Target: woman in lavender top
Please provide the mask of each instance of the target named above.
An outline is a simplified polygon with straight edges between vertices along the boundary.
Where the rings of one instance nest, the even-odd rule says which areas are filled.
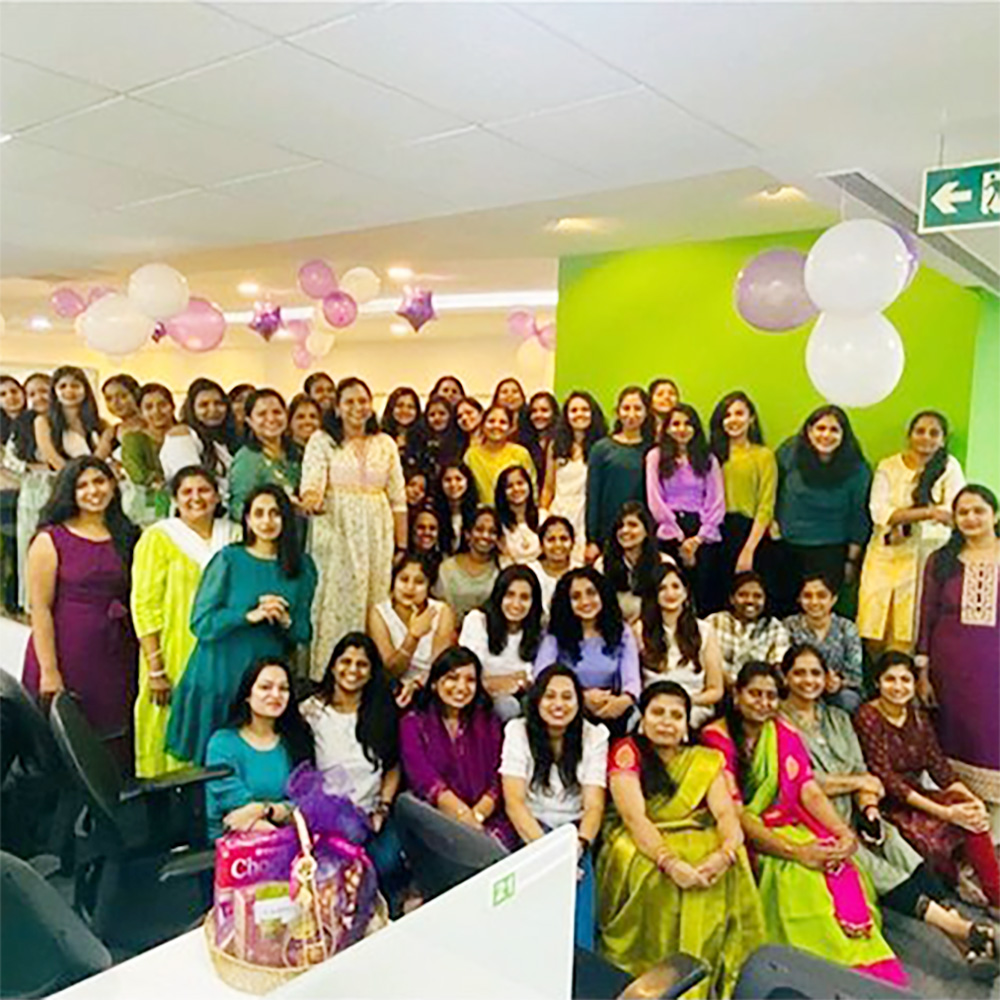
[[[698,612],[703,615],[720,609],[713,605],[713,577],[718,570],[721,527],[725,514],[725,491],[721,469],[717,460],[710,450],[697,412],[688,404],[677,404],[663,422],[657,446],[646,457],[646,491],[648,508],[658,526],[657,534],[661,548],[686,568],[692,578]]]
[[[558,581],[552,602],[548,634],[543,640],[535,659],[535,676],[554,662],[562,663],[574,671],[584,691],[584,707],[591,720],[606,725],[614,738],[623,736],[629,728],[641,688],[638,650],[632,630],[624,626],[619,606],[604,577],[591,566],[570,570]]]

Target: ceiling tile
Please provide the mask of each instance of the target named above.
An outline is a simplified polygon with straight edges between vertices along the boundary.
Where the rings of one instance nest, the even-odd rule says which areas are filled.
[[[100,85],[122,91],[181,73],[271,41],[271,37],[202,4],[170,2],[132,3],[106,2],[84,3],[73,2],[35,3],[4,3],[0,53]]]
[[[750,163],[754,154],[747,146],[693,118],[645,88],[639,87],[615,96],[582,103],[568,108],[490,126],[490,131],[500,134],[526,147],[599,175],[616,184],[635,184],[721,170]]]
[[[310,2],[249,2],[248,1],[212,3],[208,5],[242,21],[280,37],[298,32],[311,27],[346,17],[373,5],[369,3]]]
[[[60,74],[50,72],[7,57],[0,57],[0,123],[4,132],[12,133],[55,117],[77,111],[113,96],[113,92],[104,88],[85,83]]]
[[[237,59],[197,74],[141,91],[141,100],[202,120],[256,135],[307,155],[350,165],[354,150],[362,147],[375,153],[400,142],[440,133],[465,124],[462,119],[431,108],[407,96],[361,78],[322,59],[285,45]]]
[[[128,202],[170,194],[183,189],[183,182],[117,165],[106,163],[32,143],[24,139],[17,139],[0,147],[0,164],[2,168],[0,189],[4,198],[23,193],[63,201],[69,201],[96,209],[109,209]]]
[[[90,112],[34,131],[30,135],[33,142],[176,179],[195,185],[216,183],[239,176],[294,166],[305,162],[304,158],[269,144],[186,119],[131,99],[123,99]]]
[[[632,82],[593,56],[565,42],[499,3],[400,3],[296,37],[293,43],[441,108],[449,110],[480,123],[518,116],[616,91]]]

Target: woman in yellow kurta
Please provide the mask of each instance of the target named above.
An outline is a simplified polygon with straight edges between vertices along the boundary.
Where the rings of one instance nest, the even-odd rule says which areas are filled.
[[[639,735],[618,742],[609,758],[609,785],[614,805],[605,819],[602,848],[597,863],[598,913],[602,952],[611,962],[633,975],[639,975],[680,950],[704,959],[711,972],[688,996],[730,996],[743,960],[765,940],[763,912],[743,842],[739,818],[725,782],[723,754],[707,748],[687,746],[691,699],[680,685],[670,681],[658,681],[644,689],[639,703],[642,719]]]
[[[481,425],[482,441],[471,445],[465,453],[465,462],[473,474],[481,503],[496,507],[495,498],[496,484],[501,473],[510,466],[518,466],[526,471],[533,485],[537,487],[535,468],[529,452],[521,445],[510,440],[515,428],[511,413],[504,406],[494,404],[486,411]]]
[[[179,683],[196,642],[189,625],[192,604],[205,566],[213,555],[234,539],[235,527],[227,518],[214,518],[219,501],[218,486],[213,475],[201,467],[190,467],[180,470],[172,483],[178,516],[155,523],[145,530],[136,546],[132,568],[131,606],[134,625],[141,644],[138,694],[134,708],[136,776],[152,777],[185,765],[167,753],[165,743],[171,693]]]

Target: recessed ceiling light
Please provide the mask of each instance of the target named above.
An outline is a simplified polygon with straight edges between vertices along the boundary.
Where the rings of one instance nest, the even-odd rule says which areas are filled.
[[[2,133],[0,136],[0,144],[3,144],[13,139],[15,136],[11,133]]]
[[[31,329],[38,331],[48,330],[52,328],[52,322],[45,316],[38,315],[31,318],[29,325]]]
[[[552,231],[564,234],[573,234],[598,232],[607,228],[607,221],[602,219],[587,217],[564,217],[556,220],[545,227]]]
[[[254,296],[260,293],[260,287],[258,283],[251,281],[242,281],[238,286],[238,292],[243,295],[248,296]]]
[[[393,266],[388,268],[387,273],[392,280],[401,282],[409,280],[413,278],[414,274],[413,270],[406,266],[398,265],[400,266]]]
[[[809,197],[798,188],[791,185],[776,183],[765,188],[753,197],[759,200],[769,202],[807,201]]]

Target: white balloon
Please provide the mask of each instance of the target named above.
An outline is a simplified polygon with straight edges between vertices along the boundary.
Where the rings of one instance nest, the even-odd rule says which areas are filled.
[[[306,349],[313,357],[322,357],[326,355],[331,351],[335,344],[336,338],[334,334],[319,330],[311,333],[307,338],[305,342]]]
[[[880,402],[894,390],[904,370],[905,352],[901,337],[891,322],[880,313],[857,317],[823,313],[817,321],[806,346],[806,366],[812,384],[830,402],[849,407],[865,407]]]
[[[137,308],[131,299],[114,292],[93,302],[80,317],[78,327],[88,346],[93,349],[112,356],[123,356],[136,351],[148,343],[155,329],[155,321]]]
[[[902,238],[889,226],[872,218],[842,222],[821,235],[808,254],[804,274],[805,286],[810,298],[821,311],[858,316],[880,312],[896,299],[905,287],[910,271],[910,255]]]
[[[338,289],[352,296],[359,305],[366,303],[376,298],[381,288],[381,281],[377,274],[372,270],[366,267],[353,267],[343,274],[338,281]]]
[[[128,288],[128,296],[138,310],[155,320],[165,320],[184,311],[188,307],[189,291],[186,278],[172,267],[161,263],[154,263],[142,266],[130,276]]]
[[[526,382],[535,387],[540,388],[550,389],[554,381],[554,364],[555,354],[545,349],[534,336],[522,342],[515,355],[516,362],[519,372]]]

